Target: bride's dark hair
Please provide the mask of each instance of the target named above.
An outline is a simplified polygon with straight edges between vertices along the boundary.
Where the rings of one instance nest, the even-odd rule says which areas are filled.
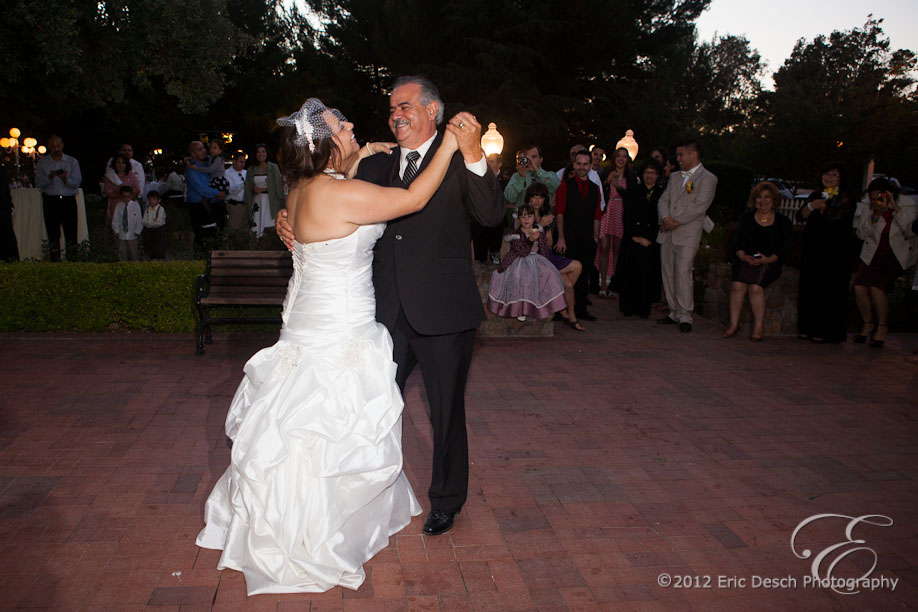
[[[292,186],[302,179],[309,179],[325,171],[330,165],[341,161],[342,152],[333,139],[333,134],[344,128],[348,120],[338,109],[326,107],[318,98],[308,98],[297,112],[277,119],[277,124],[281,126],[279,160],[288,184]]]
[[[291,187],[303,179],[309,179],[324,172],[332,162],[340,157],[340,152],[337,145],[332,137],[317,139],[314,143],[314,151],[310,152],[309,146],[296,144],[298,137],[297,129],[293,126],[282,126],[280,130],[280,146],[278,154],[278,162],[285,178]]]

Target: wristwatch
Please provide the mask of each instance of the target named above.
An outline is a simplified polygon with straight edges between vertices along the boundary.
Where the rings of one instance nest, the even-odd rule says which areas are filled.
[[[814,208],[813,208],[811,203],[809,202],[806,204],[806,208],[812,212],[814,211]]]

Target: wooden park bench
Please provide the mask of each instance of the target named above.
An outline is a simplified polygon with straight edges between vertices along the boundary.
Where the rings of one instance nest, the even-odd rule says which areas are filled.
[[[280,317],[251,316],[215,317],[210,313],[212,307],[275,308],[282,305],[292,270],[292,258],[288,251],[211,251],[208,256],[206,272],[198,276],[196,286],[196,302],[199,315],[197,330],[197,354],[204,354],[203,342],[212,343],[211,329],[213,325],[252,323],[259,324],[281,324]]]

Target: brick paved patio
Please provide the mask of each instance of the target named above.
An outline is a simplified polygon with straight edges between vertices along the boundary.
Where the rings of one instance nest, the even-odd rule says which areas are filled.
[[[422,536],[420,516],[367,565],[368,579],[360,591],[247,598],[240,573],[215,569],[219,553],[195,547],[205,496],[229,460],[222,423],[246,358],[274,340],[266,334],[219,335],[204,357],[196,357],[191,337],[0,335],[0,609],[129,611],[340,610],[908,610],[918,603],[917,366],[910,353],[918,337],[893,336],[882,351],[858,345],[816,346],[790,338],[722,340],[717,326],[700,320],[691,336],[641,320],[621,320],[610,301],[593,308],[602,319],[583,334],[557,327],[555,338],[480,342],[469,385],[469,426],[472,458],[470,498],[451,533],[435,538]],[[794,557],[790,535],[801,520],[819,513],[887,515],[894,526],[859,525],[853,533],[877,553],[873,576],[899,580],[897,587],[846,595],[802,586],[812,561]],[[417,491],[426,491],[431,440],[418,374],[409,383],[404,431],[406,470]],[[823,519],[800,532],[797,549],[818,552],[845,539],[842,519]],[[720,588],[717,576],[793,578],[797,588]],[[857,577],[870,569],[874,557],[865,551],[843,558],[833,575]],[[711,588],[659,587],[660,574],[712,579]],[[851,544],[823,562],[824,569]]]

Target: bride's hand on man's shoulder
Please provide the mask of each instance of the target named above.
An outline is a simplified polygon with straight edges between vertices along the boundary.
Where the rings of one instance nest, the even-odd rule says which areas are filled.
[[[390,154],[393,149],[398,145],[393,142],[368,142],[364,147],[369,153],[371,155],[378,153],[383,153]]]

